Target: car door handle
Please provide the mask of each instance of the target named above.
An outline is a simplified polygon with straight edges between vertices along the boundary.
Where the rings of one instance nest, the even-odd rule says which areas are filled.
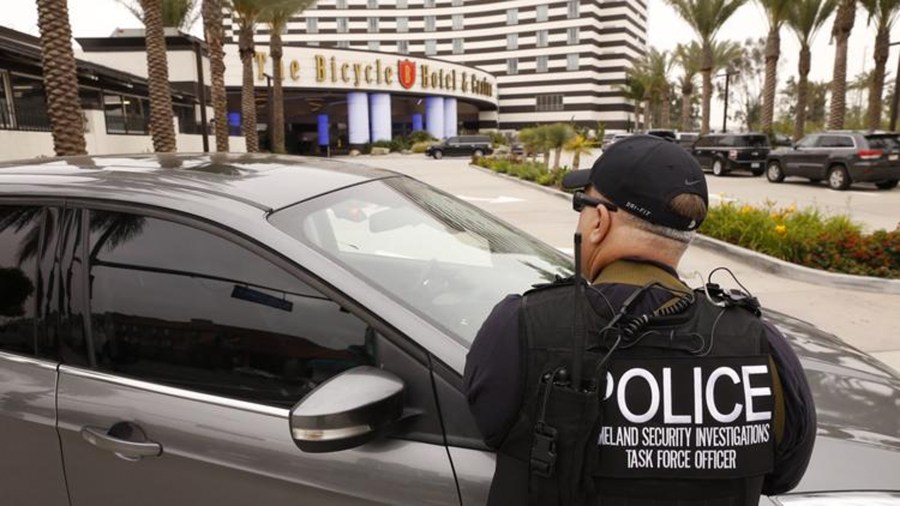
[[[113,436],[108,433],[114,430],[107,431],[101,428],[87,426],[82,428],[81,433],[83,439],[90,444],[98,448],[112,452],[122,459],[132,461],[137,461],[144,457],[155,457],[162,455],[162,445],[156,442],[150,441],[141,442],[128,440]],[[143,437],[143,431],[137,428],[137,429]]]

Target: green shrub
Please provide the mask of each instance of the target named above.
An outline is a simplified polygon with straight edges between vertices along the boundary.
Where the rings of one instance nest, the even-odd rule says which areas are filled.
[[[437,141],[422,141],[416,142],[411,146],[411,152],[420,154],[424,153],[428,147],[432,145],[437,144]]]
[[[825,216],[815,208],[797,209],[793,206],[776,209],[772,203],[759,207],[726,203],[712,208],[699,231],[705,235],[797,264],[834,272],[891,278],[900,278],[900,231],[889,232],[882,230],[869,234],[863,233],[860,225],[851,221],[847,216]]]
[[[508,145],[508,141],[507,137],[503,134],[497,131],[493,131],[488,133],[493,147],[504,146]]]
[[[411,145],[413,144],[430,141],[436,141],[437,139],[432,136],[429,132],[424,130],[414,131],[408,136],[408,140]]]

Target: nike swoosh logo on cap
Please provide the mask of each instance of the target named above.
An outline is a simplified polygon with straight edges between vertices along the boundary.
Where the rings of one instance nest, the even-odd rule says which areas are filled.
[[[690,186],[692,186],[700,183],[703,180],[697,180],[691,181],[686,179],[685,181],[685,185]]]

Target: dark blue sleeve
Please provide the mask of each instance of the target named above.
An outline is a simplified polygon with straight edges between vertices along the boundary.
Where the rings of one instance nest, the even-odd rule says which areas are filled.
[[[766,476],[763,487],[763,493],[769,495],[785,493],[796,487],[806,470],[812,453],[816,434],[816,413],[811,391],[799,359],[782,334],[771,323],[765,322],[770,348],[770,352],[776,366],[782,387],[785,416],[784,433],[776,448],[776,457],[773,472]]]
[[[464,374],[464,383],[469,406],[478,427],[488,445],[495,448],[499,447],[518,413],[523,395],[521,383],[521,354],[519,340],[519,309],[522,296],[510,295],[496,305],[480,329],[468,353]]]

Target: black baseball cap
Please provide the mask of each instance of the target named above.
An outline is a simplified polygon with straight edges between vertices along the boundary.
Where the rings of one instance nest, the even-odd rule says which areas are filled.
[[[708,207],[708,191],[704,173],[696,160],[681,146],[658,137],[647,135],[634,135],[621,140],[607,148],[590,169],[573,171],[564,177],[562,184],[565,189],[580,189],[590,184],[610,201],[626,211],[651,223],[679,230],[689,231],[696,230],[702,223],[679,215],[670,210],[669,202],[679,194],[694,194],[700,196]]]

